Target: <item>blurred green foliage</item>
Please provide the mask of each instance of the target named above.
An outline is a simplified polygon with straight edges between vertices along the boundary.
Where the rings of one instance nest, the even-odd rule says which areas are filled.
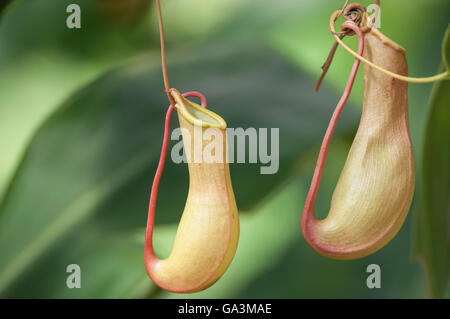
[[[143,263],[143,242],[149,193],[160,150],[167,99],[162,92],[158,33],[152,1],[88,0],[44,0],[17,1],[3,15],[0,24],[0,141],[0,297],[83,298],[181,297],[157,288],[147,276]],[[319,95],[312,90],[333,40],[327,29],[329,16],[344,1],[194,0],[163,0],[171,84],[182,91],[199,90],[208,97],[210,108],[224,117],[230,127],[280,127],[280,171],[275,175],[259,175],[259,164],[231,164],[232,181],[241,215],[241,237],[235,259],[221,280],[207,290],[187,297],[224,298],[374,298],[428,297],[424,272],[410,256],[411,240],[410,217],[395,239],[381,251],[358,261],[333,261],[317,255],[300,236],[300,214],[309,185],[320,141],[354,59],[339,49]],[[406,48],[411,76],[433,75],[441,62],[440,45],[448,20],[449,2],[444,0],[423,1],[413,5],[407,0],[382,3],[382,31]],[[158,200],[155,248],[160,257],[168,256],[189,185],[186,167],[168,161],[163,176]],[[362,99],[362,74],[360,70],[355,89],[339,124],[326,167],[317,205],[317,216],[326,216],[332,192],[356,128]],[[430,85],[411,84],[409,89],[411,130],[418,168],[422,162],[422,144]],[[70,30],[65,27],[66,6],[75,1],[82,10],[82,29]],[[366,266],[372,263],[380,264],[382,271],[382,289],[369,290],[366,286]],[[82,289],[66,288],[66,265],[78,263],[82,270]]]
[[[431,95],[428,119],[425,134],[425,140],[422,155],[421,180],[421,191],[418,196],[417,212],[415,217],[415,234],[414,243],[415,253],[425,265],[430,283],[430,290],[433,297],[442,297],[448,285],[450,270],[450,250],[449,205],[450,179],[450,81],[443,81],[435,84]],[[448,65],[450,58],[450,25],[443,43],[443,63],[440,71],[449,70]]]

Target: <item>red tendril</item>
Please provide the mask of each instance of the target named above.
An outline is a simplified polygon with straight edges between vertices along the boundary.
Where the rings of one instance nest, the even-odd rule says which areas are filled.
[[[172,113],[174,109],[174,105],[170,105],[167,111],[165,121],[164,134],[163,141],[160,158],[153,182],[150,199],[148,214],[145,244],[144,259],[145,257],[146,264],[157,257],[155,256],[153,248],[153,243],[152,239],[154,226],[155,212],[159,183],[161,178],[165,163],[168,146],[170,131],[170,122]],[[194,91],[190,91],[182,94],[182,96],[186,98],[191,97],[195,97],[200,99],[202,108],[207,108],[207,101],[204,95],[198,92]]]
[[[359,59],[356,59],[352,67],[344,92],[335,109],[324,137],[320,150],[313,177],[309,191],[306,200],[301,219],[302,226],[302,230],[306,230],[305,235],[308,239],[308,226],[310,225],[310,221],[316,220],[314,213],[314,207],[321,179],[330,142],[338,120],[344,106],[347,101],[352,89],[354,82],[360,63]],[[358,35],[358,54],[362,56],[364,49],[364,38],[361,30],[354,22],[348,21],[343,24],[341,28],[346,29],[350,29]]]

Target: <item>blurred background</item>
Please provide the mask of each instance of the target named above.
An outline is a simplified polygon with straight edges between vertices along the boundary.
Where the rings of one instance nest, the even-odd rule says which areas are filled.
[[[357,261],[334,261],[318,255],[307,245],[300,232],[300,215],[312,176],[319,146],[332,112],[343,90],[353,59],[343,49],[338,49],[335,59],[319,93],[313,90],[333,41],[328,29],[329,16],[345,1],[329,0],[162,0],[170,81],[180,91],[198,90],[207,96],[210,109],[222,116],[230,127],[280,128],[280,171],[274,175],[259,175],[260,164],[231,164],[230,169],[241,220],[241,236],[236,256],[224,276],[213,286],[205,291],[190,295],[171,294],[155,286],[147,276],[143,261],[144,238],[150,189],[159,156],[168,101],[164,93],[160,63],[159,40],[154,0],[14,0],[1,2],[0,32],[0,298],[380,298],[405,298],[448,297],[448,234],[441,230],[426,229],[433,234],[440,233],[442,252],[433,253],[429,263],[438,266],[425,268],[424,238],[418,200],[422,197],[421,170],[428,122],[431,116],[429,102],[433,84],[409,84],[410,129],[415,152],[418,183],[411,212],[399,234],[379,252]],[[381,2],[381,31],[407,49],[410,76],[435,75],[441,64],[441,43],[449,22],[450,2],[446,0],[409,1],[399,0]],[[155,250],[160,258],[168,255],[187,194],[188,178],[186,164],[176,165],[168,161],[162,178],[156,214]],[[330,149],[316,210],[317,217],[326,217],[332,193],[358,125],[361,110],[363,89],[361,67],[349,102],[343,113]],[[68,289],[66,266],[77,263],[82,269],[81,289]],[[81,6],[81,29],[68,29],[66,7],[73,2]],[[368,289],[366,267],[373,263],[381,266],[381,289]],[[444,141],[434,156],[439,158],[446,146]],[[356,40],[348,37],[345,41],[355,48]]]

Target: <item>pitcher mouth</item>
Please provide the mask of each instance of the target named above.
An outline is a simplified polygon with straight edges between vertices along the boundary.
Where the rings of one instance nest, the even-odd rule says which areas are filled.
[[[170,92],[176,103],[174,107],[179,111],[184,118],[192,124],[203,127],[210,127],[214,128],[225,129],[227,125],[224,119],[215,113],[183,97],[177,89],[171,89]]]

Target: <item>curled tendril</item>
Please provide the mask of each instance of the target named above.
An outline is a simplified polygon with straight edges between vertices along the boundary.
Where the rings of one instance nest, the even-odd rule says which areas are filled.
[[[368,60],[355,52],[342,41],[342,34],[338,37],[339,33],[334,30],[334,24],[337,19],[341,14],[341,10],[336,10],[330,18],[329,30],[333,35],[336,41],[341,46],[348,52],[356,58],[373,68],[396,79],[407,82],[420,83],[427,83],[444,80],[448,79],[450,74],[449,69],[444,72],[433,76],[425,77],[412,77],[406,76],[392,72],[381,67]],[[372,27],[367,23],[369,18],[367,12],[365,12],[362,21],[363,26],[359,26],[363,33],[370,32],[374,32],[378,30]],[[328,69],[329,65],[328,65],[324,72]],[[344,36],[348,34],[344,32]]]
[[[361,23],[366,12],[366,8],[361,4],[357,3],[348,4],[349,0],[346,0],[344,6],[333,14],[334,22],[342,15],[343,15],[346,22],[352,22],[361,29],[362,32],[370,31],[368,27],[361,27]],[[322,66],[323,71],[315,87],[315,91],[318,92],[321,84],[331,64],[338,46],[340,42],[335,41],[326,60]],[[345,28],[340,32],[336,32],[330,29],[330,30],[334,35],[338,36],[341,41],[345,36],[351,36],[356,33],[350,28]],[[379,5],[379,0],[378,0],[376,5]]]
[[[342,41],[345,36],[351,36],[355,34],[354,30],[346,29],[336,33],[334,26],[335,21],[342,15],[346,21],[351,21],[357,25],[363,33],[371,32],[378,14],[378,10],[374,16],[369,16],[365,7],[358,3],[348,4],[348,0],[346,0],[343,8],[334,12],[330,19],[329,31],[333,34],[335,41],[326,60],[322,66],[323,71],[316,85],[315,91],[317,92],[331,64],[338,46],[342,46],[345,50],[364,63],[394,78],[407,82],[422,83],[426,83],[444,80],[449,78],[450,70],[444,72],[433,76],[416,78],[405,76],[391,72],[380,67],[356,53]],[[380,0],[377,0],[375,4],[379,7],[380,5]]]
[[[354,23],[359,27],[360,27],[362,32],[367,32],[370,28],[366,26],[361,27],[361,23],[366,12],[366,8],[362,5],[358,3],[352,3],[344,6],[344,8],[336,12],[340,12],[335,16],[335,22],[342,14],[346,21],[350,21]],[[342,34],[349,36],[356,34],[352,29],[347,28],[343,31],[339,32],[332,32],[337,35]]]

